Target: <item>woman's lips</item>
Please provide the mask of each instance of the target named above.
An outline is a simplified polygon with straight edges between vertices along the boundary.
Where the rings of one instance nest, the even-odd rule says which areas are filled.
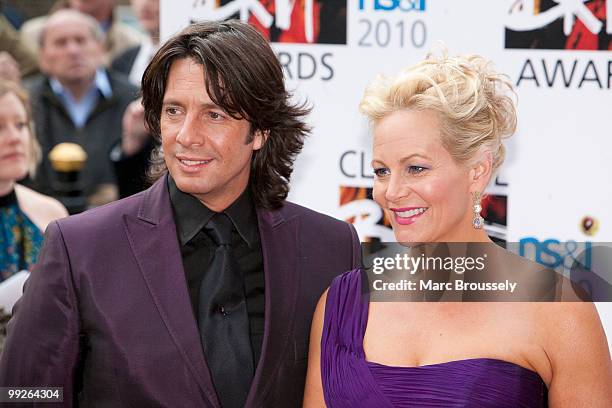
[[[25,154],[24,153],[16,152],[15,153],[5,154],[7,155],[0,156],[0,160],[15,160],[25,158]]]
[[[419,217],[425,213],[428,208],[426,207],[408,207],[406,208],[391,208],[391,211],[393,211],[395,220],[398,224],[403,225],[409,225],[417,221]]]

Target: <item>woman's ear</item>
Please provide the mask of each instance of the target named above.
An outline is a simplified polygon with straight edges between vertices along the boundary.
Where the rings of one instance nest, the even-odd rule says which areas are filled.
[[[492,176],[493,170],[493,158],[491,153],[488,149],[477,154],[477,159],[471,167],[469,172],[470,178],[470,190],[473,192],[477,191],[482,192],[485,190]]]

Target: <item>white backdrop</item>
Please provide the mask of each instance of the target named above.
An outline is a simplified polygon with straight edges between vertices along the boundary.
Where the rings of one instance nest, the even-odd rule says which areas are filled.
[[[273,46],[284,66],[288,86],[300,100],[306,98],[315,106],[309,120],[314,129],[296,163],[290,200],[354,223],[361,238],[394,239],[391,231],[381,225],[380,211],[372,201],[360,196],[354,187],[372,187],[369,128],[356,107],[368,82],[380,73],[392,74],[420,60],[441,40],[453,54],[480,54],[492,60],[499,70],[508,74],[517,91],[519,126],[517,134],[507,142],[508,157],[496,181],[489,187],[489,193],[500,197],[502,219],[488,228],[497,236],[512,241],[530,240],[533,249],[554,251],[560,261],[553,265],[561,268],[591,242],[612,241],[612,192],[609,181],[612,171],[612,140],[610,133],[612,64],[609,35],[612,31],[612,0],[573,1],[555,0],[361,0],[277,0],[273,1],[241,0],[161,0],[161,36],[166,38],[196,19],[223,19],[233,15],[284,33],[291,33],[301,43],[274,42]],[[318,43],[317,30],[330,30],[331,23],[338,34],[334,44]],[[612,334],[612,309],[608,303],[602,317]],[[609,27],[604,26],[607,2],[610,10]],[[562,243],[569,240],[579,242],[576,248]],[[337,19],[325,19],[331,10]],[[331,4],[329,9],[317,8],[324,3]]]

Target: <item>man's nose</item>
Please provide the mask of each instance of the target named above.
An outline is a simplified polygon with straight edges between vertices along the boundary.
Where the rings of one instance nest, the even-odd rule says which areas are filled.
[[[184,121],[183,121],[176,137],[176,142],[186,147],[197,146],[203,145],[205,142],[205,131],[197,114],[187,113]]]
[[[66,47],[67,52],[71,54],[77,54],[81,52],[82,50],[82,46],[78,41],[72,40],[67,42]]]

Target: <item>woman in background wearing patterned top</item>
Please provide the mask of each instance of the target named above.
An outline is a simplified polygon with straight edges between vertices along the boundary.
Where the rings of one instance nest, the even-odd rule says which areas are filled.
[[[29,102],[24,91],[12,82],[0,80],[0,282],[21,270],[30,270],[35,263],[43,241],[43,233],[48,223],[55,219],[67,216],[67,211],[57,200],[40,194],[16,183],[33,172],[40,154],[40,150],[34,136],[31,120]]]
[[[309,362],[304,403],[305,407],[483,407],[612,407],[612,365],[604,331],[593,304],[585,302],[370,302],[370,292],[363,290],[362,283],[367,277],[360,268],[336,277],[318,304],[312,324]],[[480,216],[480,197],[504,158],[503,138],[513,134],[516,127],[516,114],[513,101],[507,94],[512,87],[506,78],[492,70],[488,62],[478,56],[450,58],[444,55],[439,57],[431,56],[394,78],[380,78],[367,88],[360,106],[373,125],[374,198],[390,220],[397,241],[411,244],[454,242],[469,246],[486,245],[493,255],[502,254],[492,272],[501,269],[519,273],[535,264],[494,245],[483,228]]]

